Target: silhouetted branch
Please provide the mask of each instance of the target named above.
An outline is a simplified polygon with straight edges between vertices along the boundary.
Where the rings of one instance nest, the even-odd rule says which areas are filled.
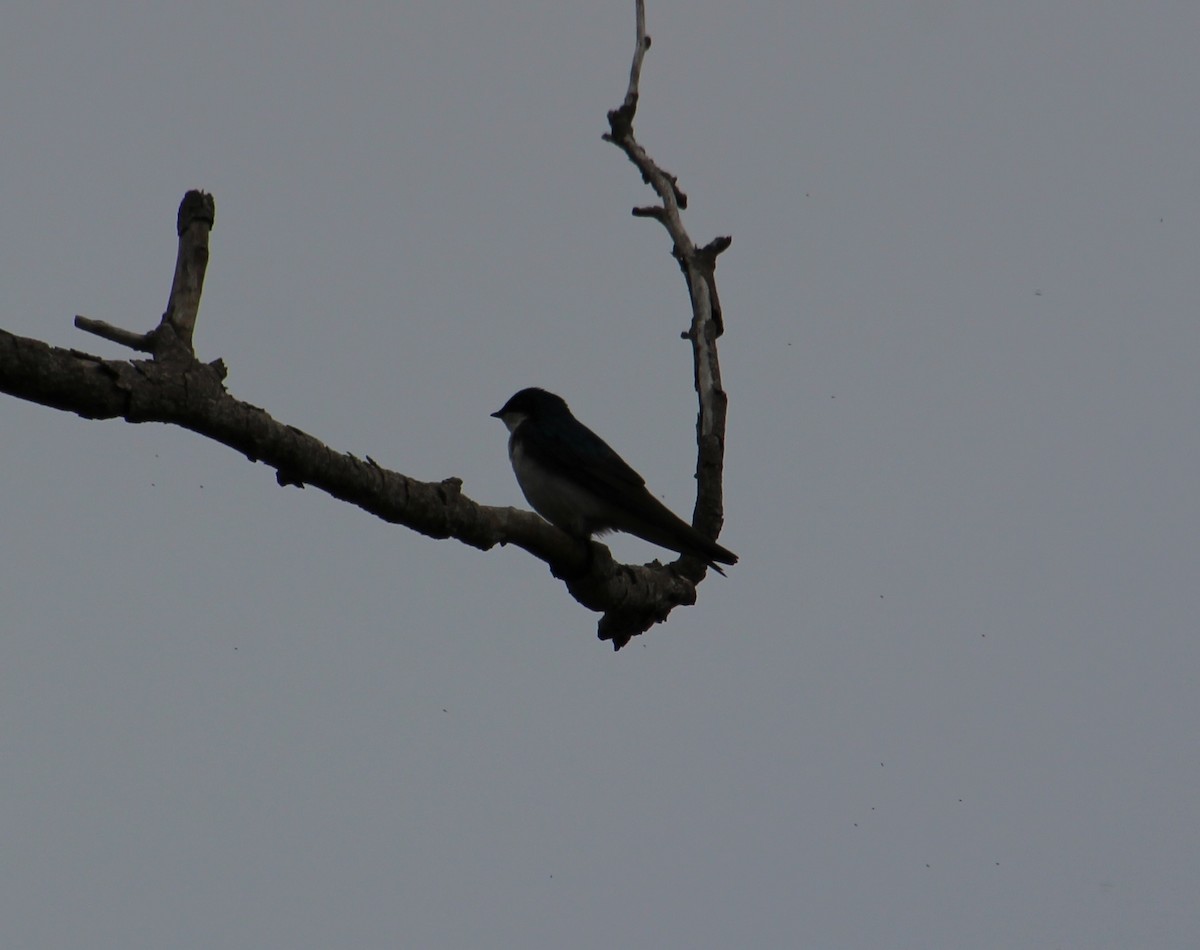
[[[159,361],[169,360],[186,362],[194,359],[192,339],[198,312],[209,255],[208,238],[215,221],[215,204],[211,195],[194,190],[186,193],[177,213],[177,232],[179,239],[176,266],[167,308],[156,328],[145,333],[139,333],[77,315],[74,322],[77,328],[133,349],[151,354]]]
[[[422,482],[347,453],[338,453],[309,434],[272,418],[266,411],[235,398],[225,388],[226,369],[221,359],[205,364],[196,359],[192,342],[209,256],[209,235],[216,217],[212,196],[190,190],[181,202],[177,218],[178,252],[168,305],[157,326],[143,334],[77,315],[75,325],[81,330],[149,355],[150,359],[111,360],[0,331],[0,392],[92,419],[120,418],[132,423],[156,422],[184,427],[274,468],[279,485],[317,488],[381,518],[434,538],[453,538],[482,550],[512,543],[546,562],[580,604],[602,613],[598,634],[618,648],[666,617],[674,607],[694,603],[705,565],[694,559],[634,566],[615,563],[606,547],[593,541],[586,546],[529,511],[481,505],[464,495],[460,479]],[[673,177],[661,171],[635,142],[632,129],[642,59],[650,41],[645,35],[643,3],[638,1],[638,46],[624,105],[609,116],[613,140],[628,153],[664,201],[645,213],[663,222],[675,240],[675,253],[692,289],[693,323],[687,334],[696,354],[696,384],[701,396],[696,524],[714,536],[721,523],[721,485],[725,408],[715,350],[715,258],[729,244],[726,237],[697,251],[683,229],[677,212],[687,204]]]
[[[640,94],[639,86],[645,54],[652,44],[646,32],[644,0],[636,0],[636,44],[627,92],[621,106],[607,113],[610,129],[602,138],[622,149],[660,199],[661,205],[634,207],[633,216],[657,220],[666,229],[673,242],[672,252],[684,273],[693,315],[689,329],[681,335],[692,342],[695,386],[698,396],[697,445],[697,498],[692,524],[708,536],[716,539],[723,522],[722,480],[727,402],[723,391],[716,342],[724,328],[715,279],[716,257],[731,245],[731,237],[718,237],[698,249],[683,226],[680,212],[687,207],[687,195],[680,189],[676,177],[657,164],[636,139],[633,126]],[[605,614],[600,626],[600,638],[612,638],[615,648],[666,617]],[[704,570],[679,561],[676,566],[698,582]]]

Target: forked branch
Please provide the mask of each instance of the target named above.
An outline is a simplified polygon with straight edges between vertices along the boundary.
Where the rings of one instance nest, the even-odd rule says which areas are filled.
[[[675,606],[694,603],[704,567],[694,561],[636,566],[616,564],[605,547],[592,541],[591,550],[531,512],[477,504],[463,493],[461,479],[422,482],[347,453],[339,453],[313,437],[232,396],[225,387],[226,368],[221,360],[203,364],[194,354],[193,335],[209,258],[209,235],[216,217],[212,196],[192,190],[183,197],[177,217],[178,252],[168,306],[155,328],[138,332],[77,315],[77,328],[150,356],[146,359],[111,360],[0,331],[0,392],[93,419],[120,418],[132,423],[159,422],[189,429],[274,468],[279,485],[313,486],[382,518],[431,537],[455,539],[481,549],[513,543],[546,562],[583,606],[602,613],[598,634],[618,648],[665,618]],[[609,115],[611,130],[607,137],[626,152],[663,203],[642,213],[662,222],[674,240],[674,253],[688,281],[693,317],[685,337],[692,341],[699,401],[696,526],[714,538],[722,520],[721,485],[725,415],[715,343],[721,327],[714,277],[716,256],[728,246],[729,238],[720,238],[697,250],[678,218],[687,201],[674,179],[647,156],[632,134],[642,61],[650,42],[645,33],[644,4],[637,0],[638,37],[628,91],[623,105]]]

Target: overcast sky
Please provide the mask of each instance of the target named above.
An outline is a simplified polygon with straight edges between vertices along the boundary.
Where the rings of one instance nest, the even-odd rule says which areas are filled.
[[[701,586],[699,600],[615,655],[544,565],[515,548],[482,552],[387,525],[312,489],[278,488],[271,470],[181,429],[99,422],[0,397],[0,473],[0,929],[9,948],[705,947],[1185,949],[1200,934],[1200,500],[1197,249],[1200,244],[1200,7],[1194,3],[906,2],[652,0],[638,137],[692,198],[685,222],[696,240],[734,236],[717,274],[727,328],[721,349],[729,409],[725,543],[742,561]],[[144,331],[158,322],[172,280],[177,203],[189,187],[213,192],[218,215],[195,345],[201,360],[225,359],[230,391],[328,443],[424,480],[458,476],[478,502],[523,505],[493,410],[527,384],[557,391],[685,516],[694,502],[694,418],[686,292],[663,229],[628,212],[651,197],[621,153],[599,139],[624,92],[634,40],[633,2],[541,3],[10,3],[0,15],[0,327],[117,359],[129,352],[72,328],[75,313]],[[638,539],[615,538],[614,554],[637,563],[667,554]]]

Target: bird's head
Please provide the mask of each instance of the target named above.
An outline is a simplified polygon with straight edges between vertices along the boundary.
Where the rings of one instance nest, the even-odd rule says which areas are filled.
[[[509,432],[513,432],[525,419],[544,420],[571,415],[567,405],[561,397],[539,388],[526,388],[513,395],[501,409],[491,414],[503,422]]]

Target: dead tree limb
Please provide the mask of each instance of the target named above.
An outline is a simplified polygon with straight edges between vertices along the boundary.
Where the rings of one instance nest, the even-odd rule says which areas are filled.
[[[480,505],[463,493],[460,478],[425,483],[347,453],[337,452],[309,434],[272,418],[266,411],[235,398],[226,390],[224,361],[202,362],[194,354],[193,337],[209,256],[209,234],[215,223],[215,200],[201,191],[188,191],[177,213],[178,254],[168,305],[157,326],[141,333],[77,315],[74,323],[80,329],[150,356],[146,359],[111,360],[0,331],[0,392],[92,419],[120,418],[132,423],[156,422],[180,426],[226,445],[274,469],[279,485],[317,488],[386,520],[434,538],[453,538],[482,550],[511,543],[545,561],[582,606],[602,613],[598,635],[618,648],[666,617],[675,606],[693,604],[704,567],[695,563],[624,565],[614,562],[606,547],[592,541],[591,550],[529,511]],[[714,536],[722,520],[721,489],[725,409],[714,343],[721,330],[714,281],[715,256],[729,244],[725,238],[697,250],[679,222],[679,210],[687,203],[674,178],[661,170],[636,143],[632,129],[642,57],[650,42],[645,34],[643,2],[638,0],[638,45],[625,104],[608,116],[612,130],[605,137],[624,149],[662,199],[664,205],[641,213],[663,222],[674,241],[674,253],[688,280],[694,319],[684,338],[691,339],[696,359],[696,386],[700,397],[697,525]]]
[[[661,204],[632,208],[633,216],[654,219],[663,225],[673,242],[672,252],[684,275],[692,310],[691,326],[681,335],[692,343],[695,388],[698,396],[697,443],[697,497],[692,524],[709,537],[716,537],[723,523],[723,468],[727,399],[722,387],[716,340],[724,332],[723,319],[715,280],[716,258],[733,243],[729,236],[720,236],[697,248],[683,225],[680,212],[687,207],[687,198],[676,177],[662,168],[635,138],[633,126],[640,94],[640,82],[644,56],[651,46],[651,37],[646,33],[644,0],[636,0],[636,43],[626,95],[621,105],[608,113],[609,130],[602,138],[620,148],[641,173],[643,181],[655,191]],[[601,638],[611,633],[618,648],[618,637],[644,632],[649,626],[638,629],[643,618],[626,618],[624,629],[607,630],[601,621]]]

